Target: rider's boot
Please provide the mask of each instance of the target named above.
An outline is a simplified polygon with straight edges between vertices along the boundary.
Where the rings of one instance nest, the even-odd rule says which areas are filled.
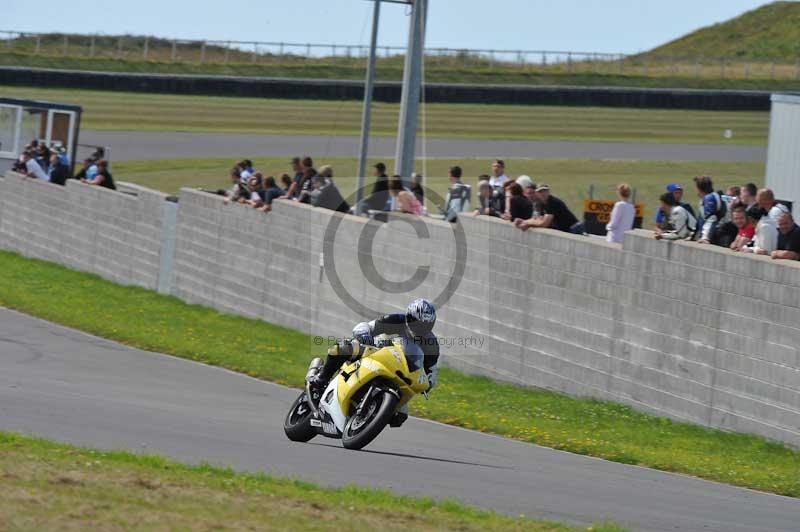
[[[389,426],[393,428],[400,427],[408,418],[408,405],[406,404],[401,407],[394,415],[390,421]]]
[[[329,355],[319,369],[312,375],[308,374],[307,379],[311,386],[312,393],[321,394],[333,376],[337,369],[339,369],[344,361],[339,357]]]

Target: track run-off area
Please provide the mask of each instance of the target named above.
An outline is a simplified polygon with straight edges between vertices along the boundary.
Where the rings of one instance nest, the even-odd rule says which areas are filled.
[[[160,354],[145,352],[5,309],[0,309],[0,428],[90,447],[161,454],[190,463],[205,461],[243,471],[260,471],[336,486],[350,484],[388,488],[396,493],[451,498],[504,513],[583,523],[609,518],[633,530],[672,531],[796,531],[800,500],[587,457],[413,418],[400,429],[388,429],[363,452],[346,451],[338,441],[318,438],[307,444],[290,443],[282,432],[283,417],[298,391],[231,372]]]

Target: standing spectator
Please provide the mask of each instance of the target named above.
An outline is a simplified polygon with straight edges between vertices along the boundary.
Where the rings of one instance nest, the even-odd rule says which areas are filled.
[[[541,184],[535,189],[539,200],[542,216],[534,216],[526,220],[513,220],[516,226],[524,230],[531,228],[550,228],[575,234],[583,234],[584,230],[584,224],[578,220],[563,201],[559,198],[550,194],[549,186],[545,184]]]
[[[264,210],[267,211],[271,210],[272,203],[274,199],[279,198],[286,192],[278,187],[273,176],[266,177],[264,184]],[[288,174],[284,174],[290,183],[291,183],[291,179]]]
[[[48,176],[36,160],[35,161],[34,153],[30,151],[25,151],[22,156],[22,161],[24,165],[25,175],[32,178],[48,181]]]
[[[50,165],[50,161],[51,151],[45,144],[39,144],[35,152],[34,153],[34,157],[44,172],[47,173]]]
[[[248,178],[247,187],[249,196],[241,202],[254,208],[260,208],[264,206],[265,202],[265,192],[263,186],[263,176],[259,173],[254,173]]]
[[[505,174],[505,164],[503,160],[499,159],[495,159],[492,163],[491,168],[491,176],[489,182],[492,187],[502,187],[508,178]]]
[[[424,205],[424,188],[422,184],[423,182],[423,175],[415,172],[416,173],[412,173],[411,180],[412,182],[411,187],[411,191],[415,196],[421,205]]]
[[[770,254],[773,259],[800,260],[800,229],[790,213],[782,213],[778,219],[778,228],[779,232],[777,245],[777,249]]]
[[[741,187],[737,185],[733,185],[727,188],[726,194],[729,198],[729,206],[731,209],[737,205],[741,204]]]
[[[504,200],[503,193],[491,186],[487,175],[486,178],[479,180],[478,187],[478,192],[479,208],[475,210],[474,215],[484,215],[498,217],[502,216],[504,209]]]
[[[292,177],[287,173],[283,173],[280,178],[282,187],[284,194],[287,193],[293,182]]]
[[[298,186],[299,194],[297,200],[302,203],[309,203],[310,199],[309,194],[314,190],[313,183],[313,178],[317,175],[317,171],[311,166],[306,166],[304,163],[304,171],[302,180]]]
[[[57,152],[53,151],[50,157],[50,164],[47,172],[48,180],[52,183],[64,186],[69,176],[69,169],[67,165],[62,162]]]
[[[714,192],[712,178],[705,176],[694,177],[698,194],[701,199],[700,206],[700,214],[698,222],[700,226],[699,243],[709,243],[729,247],[735,236],[729,228],[722,230],[722,225],[729,220],[727,201],[720,192]]]
[[[313,161],[311,157],[306,156],[301,159],[296,158],[292,159],[292,166],[294,173],[293,183],[290,185],[284,198],[299,199],[303,190],[310,191],[312,187],[310,180],[317,173],[313,166]]]
[[[618,185],[616,190],[619,199],[615,204],[612,210],[609,222],[606,227],[607,233],[607,242],[622,243],[624,233],[633,228],[635,216],[635,207],[628,202],[631,194],[631,189],[629,185],[623,183]]]
[[[421,203],[411,191],[405,189],[401,180],[397,179],[393,179],[388,182],[390,195],[395,199],[393,210],[408,214],[423,215],[423,208]]]
[[[82,169],[74,176],[74,180],[75,179],[83,181],[92,181],[96,177],[98,169],[96,164],[96,160],[91,157],[90,158],[84,159]]]
[[[746,207],[744,208],[749,208],[757,202],[756,198],[757,194],[757,186],[753,183],[748,183],[741,188],[740,199],[740,203]]]
[[[461,182],[462,170],[459,166],[454,166],[449,168],[449,178],[450,182],[443,211],[446,220],[452,222],[456,221],[458,214],[470,210],[471,187]]]
[[[505,193],[508,200],[508,219],[515,222],[518,220],[523,221],[533,218],[533,203],[525,196],[522,188],[519,183],[513,182],[507,187]]]
[[[97,161],[96,165],[98,170],[93,180],[84,179],[80,180],[87,184],[95,186],[101,186],[112,190],[116,190],[113,178],[107,167],[107,162],[103,159]]]
[[[675,198],[674,194],[667,192],[660,196],[661,208],[667,219],[667,224],[671,229],[667,230],[657,227],[654,235],[656,239],[674,240],[691,238],[695,232],[697,227],[697,221]]]
[[[773,191],[768,188],[764,188],[757,192],[757,203],[763,211],[774,223],[777,226],[779,216],[784,213],[789,213],[789,210],[787,206],[775,200]]]
[[[247,199],[249,195],[247,188],[241,180],[239,167],[236,166],[231,169],[230,174],[231,187],[225,195],[225,203],[233,202],[236,203],[243,199]]]
[[[385,209],[389,199],[388,184],[388,177],[386,173],[386,167],[384,163],[378,162],[374,167],[374,173],[375,181],[370,195],[364,201],[364,206],[370,210],[379,210],[381,211]]]
[[[350,208],[340,193],[333,180],[333,169],[329,166],[324,166],[320,168],[320,173],[311,179],[315,190],[310,193],[311,204],[317,207],[324,208],[341,212],[349,212]]]
[[[666,191],[673,194],[678,204],[682,206],[693,218],[697,218],[694,210],[689,203],[683,202],[684,191],[682,185],[675,183],[671,183],[666,186]],[[668,215],[665,215],[663,211],[659,207],[656,211],[655,224],[665,230],[671,229],[667,226],[668,222]]]
[[[742,252],[764,255],[768,255],[775,251],[777,247],[778,233],[777,224],[763,212],[761,208],[757,204],[747,209],[747,217],[756,222],[756,227],[755,236],[752,245],[741,248]]]
[[[250,178],[254,173],[252,160],[245,159],[237,163],[238,168],[239,166],[241,180],[245,183],[249,183]]]
[[[755,235],[755,227],[754,225],[747,216],[746,208],[742,203],[732,208],[732,221],[738,230],[736,238],[730,246],[731,249],[735,251],[740,251],[752,241]]]

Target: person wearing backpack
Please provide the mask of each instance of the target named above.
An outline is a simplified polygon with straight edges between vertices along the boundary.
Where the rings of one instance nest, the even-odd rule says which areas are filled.
[[[673,229],[665,231],[660,228],[656,228],[655,237],[657,239],[671,240],[686,239],[691,238],[697,229],[697,220],[683,206],[679,204],[674,195],[670,192],[666,192],[659,197],[661,204],[660,208],[668,220],[669,225]]]
[[[728,247],[736,236],[731,228],[726,225],[730,220],[728,201],[728,197],[713,189],[713,183],[710,177],[702,176],[693,178],[701,200],[699,207],[698,228],[698,239],[700,243],[709,243]]]

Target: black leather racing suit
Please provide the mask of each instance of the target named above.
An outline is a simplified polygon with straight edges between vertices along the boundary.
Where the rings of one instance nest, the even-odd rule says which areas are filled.
[[[395,314],[387,314],[374,320],[357,324],[353,332],[355,337],[362,342],[365,335],[372,339],[380,335],[397,335],[405,338],[410,342],[417,344],[422,350],[424,357],[423,363],[426,374],[432,374],[439,360],[439,346],[437,338],[432,332],[422,336],[412,337],[406,326],[405,314],[401,313]],[[361,352],[353,353],[350,341],[344,341],[339,343],[336,355],[329,353],[322,370],[317,378],[317,382],[324,385],[332,378],[334,374],[346,361],[356,359],[361,356]],[[369,328],[369,335],[357,332],[361,329]]]

